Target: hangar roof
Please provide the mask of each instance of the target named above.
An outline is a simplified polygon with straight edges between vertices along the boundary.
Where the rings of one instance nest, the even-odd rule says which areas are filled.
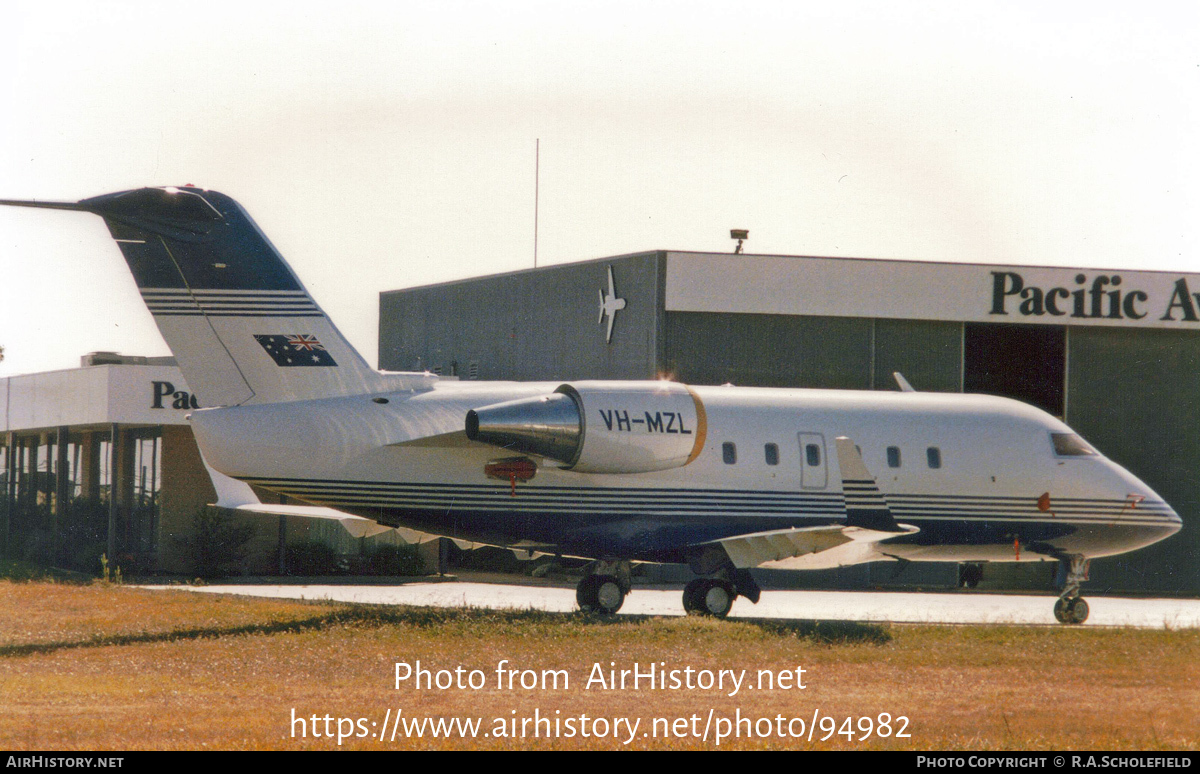
[[[176,366],[115,364],[94,366],[0,378],[0,431],[20,431],[70,426],[106,426],[111,424],[186,425],[185,415],[193,408],[191,393]]]
[[[1026,323],[1200,329],[1200,279],[1200,275],[1164,272],[843,258],[666,252],[665,310],[671,311],[777,314],[1006,323]]]
[[[590,278],[596,265],[613,264],[618,295],[628,283],[619,266],[627,261],[657,257],[663,279],[661,301],[664,311],[767,314],[1033,324],[1200,329],[1200,274],[1154,271],[968,263],[944,263],[910,260],[667,251],[628,254],[386,292],[382,296],[436,288],[489,283],[522,275],[577,272]]]

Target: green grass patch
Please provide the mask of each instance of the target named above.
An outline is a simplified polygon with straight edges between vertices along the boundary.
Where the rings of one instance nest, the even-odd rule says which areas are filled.
[[[216,594],[36,583],[0,583],[0,741],[6,749],[337,749],[336,738],[294,735],[291,713],[383,721],[386,712],[402,709],[406,717],[499,719],[541,713],[653,719],[717,715],[823,717],[906,716],[911,738],[800,740],[774,737],[727,740],[722,748],[839,749],[1196,749],[1200,726],[1200,632],[1073,627],[891,625],[831,622],[632,617],[605,618],[545,612],[392,607],[230,597]],[[806,687],[751,690],[586,690],[595,669],[629,669],[634,663],[700,670],[745,669],[748,675],[804,671]],[[394,741],[355,737],[340,746],[367,749],[519,748],[614,749],[624,746],[610,738],[404,738]],[[479,669],[489,677],[484,690],[416,690],[393,682],[397,661],[438,669]],[[499,690],[492,682],[501,661],[514,670],[559,671],[569,676],[570,690]],[[635,738],[630,748],[711,749],[713,740]]]

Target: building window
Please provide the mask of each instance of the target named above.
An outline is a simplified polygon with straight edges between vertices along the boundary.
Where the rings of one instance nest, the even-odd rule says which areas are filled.
[[[468,366],[468,380],[477,380],[479,377],[479,363],[476,361],[471,361]]]
[[[778,446],[773,443],[769,443],[764,446],[765,460],[767,465],[773,466],[778,465],[779,461],[778,450]]]
[[[889,446],[887,449],[887,463],[890,468],[897,468],[901,467],[901,455],[899,447],[895,446]]]
[[[931,469],[941,469],[941,455],[939,447],[927,447],[927,457],[928,467]]]
[[[132,499],[129,513],[130,523],[125,540],[132,541],[127,547],[134,552],[150,556],[158,549],[157,538],[159,522],[162,472],[161,433],[159,429],[132,431],[128,439],[133,442]]]
[[[818,467],[821,463],[821,452],[820,447],[816,444],[807,444],[805,448],[806,462],[809,467]]]
[[[729,465],[736,464],[736,447],[734,443],[730,442],[726,442],[722,444],[722,453],[724,463]]]

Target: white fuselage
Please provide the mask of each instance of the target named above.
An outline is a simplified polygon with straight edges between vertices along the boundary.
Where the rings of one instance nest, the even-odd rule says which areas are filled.
[[[916,525],[921,531],[880,549],[897,558],[957,561],[1053,557],[1066,553],[1100,556],[1142,547],[1179,530],[1179,518],[1146,484],[1100,455],[1057,454],[1051,434],[1073,434],[1065,424],[1039,410],[1008,399],[974,395],[722,387],[689,387],[703,411],[703,449],[682,467],[643,473],[582,473],[541,458],[534,479],[517,483],[488,478],[484,465],[505,455],[505,449],[460,438],[466,412],[482,406],[553,393],[558,383],[439,382],[432,389],[197,411],[191,420],[207,460],[221,472],[308,501],[394,523],[487,542],[530,545],[582,555],[664,555],[671,540],[719,537],[837,521],[845,516],[842,479],[832,441],[840,435],[852,439],[899,523]],[[601,418],[588,415],[588,426],[600,427]]]

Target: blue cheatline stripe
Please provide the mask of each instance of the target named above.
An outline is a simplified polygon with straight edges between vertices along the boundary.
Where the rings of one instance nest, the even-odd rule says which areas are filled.
[[[843,516],[847,505],[858,510],[867,503],[850,495],[844,500],[839,493],[748,492],[733,490],[614,489],[589,487],[535,487],[524,484],[513,497],[507,485],[420,484],[352,481],[248,478],[244,480],[303,499],[350,506],[371,506],[399,508],[562,513],[602,513],[618,515],[665,513],[684,515],[745,515],[760,514],[823,518]],[[893,515],[908,520],[967,521],[1010,521],[1050,523],[1109,523],[1119,516],[1125,524],[1173,524],[1173,520],[1163,514],[1147,512],[1143,502],[1136,510],[1128,508],[1126,501],[1094,500],[1090,507],[1079,505],[1069,511],[1056,508],[1052,514],[1028,504],[1028,498],[996,497],[992,507],[957,508],[944,503],[911,504]],[[906,495],[912,501],[920,495]]]
[[[269,313],[261,312],[247,313],[243,312],[235,313],[193,312],[162,312],[151,309],[152,314],[159,316],[193,316],[226,317],[245,317],[249,318],[274,317],[298,318],[305,317],[324,317],[324,313],[304,312],[273,312]]]
[[[141,294],[151,313],[162,316],[289,317],[320,317],[324,316],[306,292],[289,290],[278,291],[260,290],[198,290],[155,288],[144,288]]]

